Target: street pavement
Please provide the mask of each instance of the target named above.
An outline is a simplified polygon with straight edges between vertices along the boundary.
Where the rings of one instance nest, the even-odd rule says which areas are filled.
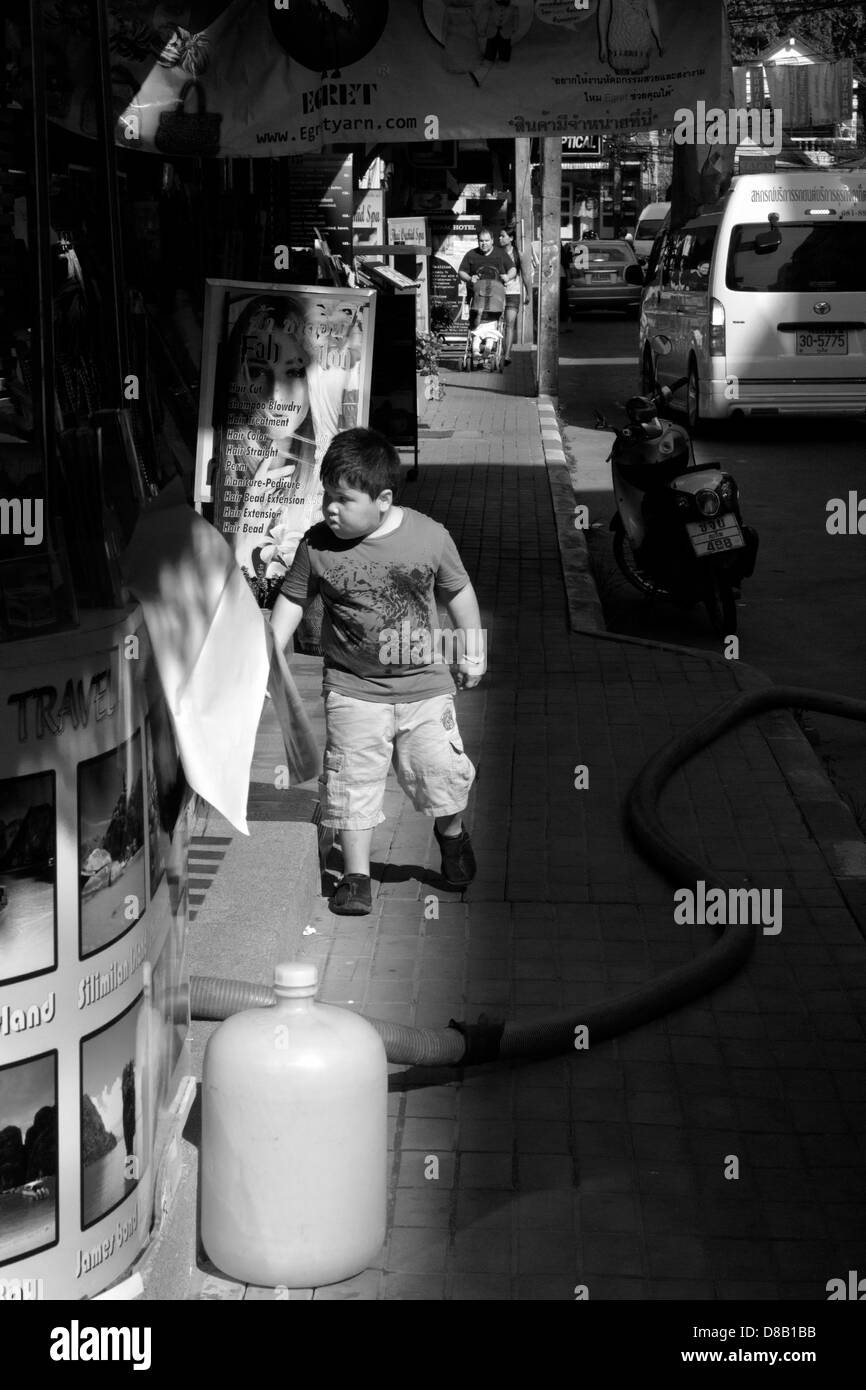
[[[738,974],[700,1000],[614,1039],[544,1061],[521,1059],[459,1069],[390,1067],[388,1237],[375,1266],[340,1285],[293,1291],[291,1298],[323,1300],[827,1300],[826,1283],[863,1267],[866,1226],[866,1045],[866,846],[790,715],[777,712],[728,733],[675,774],[661,798],[659,821],[700,864],[782,893],[782,930],[772,935],[756,925],[754,953]],[[479,1018],[535,1019],[630,990],[702,952],[715,938],[712,927],[675,922],[674,885],[638,851],[623,821],[626,792],[651,753],[720,704],[766,680],[755,668],[709,653],[610,635],[601,630],[552,404],[533,398],[530,351],[520,350],[503,376],[444,374],[446,395],[423,415],[420,474],[400,499],[449,527],[478,592],[491,662],[479,688],[458,693],[460,732],[479,773],[466,818],[480,866],[477,879],[463,897],[442,885],[431,821],[411,810],[391,776],[373,848],[374,908],[367,918],[336,918],[319,892],[295,955],[320,966],[320,1000],[420,1028]],[[145,1278],[145,1297],[268,1299],[275,1293],[235,1283],[213,1268],[190,1236],[186,1290]],[[260,865],[257,902],[240,904],[249,943],[245,978],[269,982],[270,963],[258,957],[253,923],[276,898],[274,855]],[[269,769],[283,761],[275,718],[265,709],[252,776],[260,802]],[[321,739],[320,659],[296,655],[293,668]],[[310,820],[315,782],[287,797],[285,820]],[[208,892],[203,892],[192,929],[197,960],[207,957]],[[339,850],[331,846],[322,887],[339,873]],[[196,843],[201,852],[214,828],[202,819]]]

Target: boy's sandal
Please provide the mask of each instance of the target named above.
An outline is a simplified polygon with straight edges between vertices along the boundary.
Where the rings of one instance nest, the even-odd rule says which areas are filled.
[[[336,887],[330,899],[330,910],[339,915],[366,915],[372,911],[371,876],[360,874],[346,874]]]

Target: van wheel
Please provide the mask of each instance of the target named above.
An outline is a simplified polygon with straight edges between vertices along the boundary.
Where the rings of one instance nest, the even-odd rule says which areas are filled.
[[[698,434],[703,423],[700,411],[700,383],[696,364],[693,359],[689,364],[687,391],[686,410],[689,430],[694,435]]]

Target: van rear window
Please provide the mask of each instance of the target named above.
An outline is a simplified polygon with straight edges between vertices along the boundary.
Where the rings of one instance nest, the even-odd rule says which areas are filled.
[[[663,217],[658,219],[644,219],[639,221],[636,234],[638,239],[643,240],[654,239],[662,228],[665,220]]]
[[[770,230],[767,221],[762,223],[736,225],[732,231],[726,274],[727,288],[748,292],[804,292],[808,293],[847,292],[866,292],[866,222],[826,224],[806,223],[780,224],[781,244],[777,249],[762,255],[755,253],[755,236]]]

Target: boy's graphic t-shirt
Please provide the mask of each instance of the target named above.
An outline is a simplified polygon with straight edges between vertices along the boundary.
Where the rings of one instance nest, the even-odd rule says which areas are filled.
[[[404,508],[400,525],[384,536],[340,540],[323,521],[309,530],[301,542],[280,590],[291,600],[304,606],[316,593],[322,596],[324,611],[321,642],[324,659],[324,691],[334,690],[358,699],[394,703],[417,700],[454,691],[454,682],[434,635],[438,627],[436,597],[447,605],[470,581],[450,533],[440,524],[410,508]]]

